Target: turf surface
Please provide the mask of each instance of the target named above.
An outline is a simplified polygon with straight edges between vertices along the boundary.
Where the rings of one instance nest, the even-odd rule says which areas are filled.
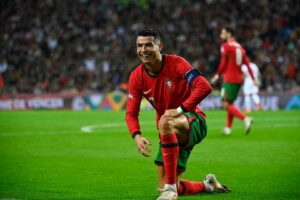
[[[153,112],[142,112],[141,117],[143,135],[153,142],[151,159],[139,156],[134,143],[127,131],[124,121],[124,112],[83,112],[61,111],[16,111],[12,112],[0,111],[0,199],[102,199],[106,200],[121,199],[141,199],[146,200],[156,199],[158,194],[156,190],[157,184],[156,169],[153,163],[157,148],[157,133],[154,120],[155,116]],[[194,149],[188,164],[188,169],[184,178],[192,180],[201,180],[209,173],[215,173],[220,182],[226,184],[232,189],[232,193],[222,194],[204,194],[179,198],[185,200],[206,199],[300,199],[300,111],[290,111],[256,112],[251,114],[255,119],[251,133],[247,136],[243,134],[243,124],[235,119],[233,132],[229,137],[221,134],[225,118],[225,111],[206,111],[209,131],[204,141]]]

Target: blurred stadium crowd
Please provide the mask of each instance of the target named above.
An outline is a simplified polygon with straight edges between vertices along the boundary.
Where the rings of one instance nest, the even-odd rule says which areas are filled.
[[[74,0],[7,0],[1,2],[1,44],[0,70],[4,83],[0,93],[12,95],[22,93],[73,92],[96,91],[103,92],[113,90],[125,84],[129,74],[139,63],[135,53],[135,41],[137,31],[145,26],[157,29],[161,32],[165,46],[163,52],[170,53],[175,53],[184,57],[196,68],[200,69],[208,79],[214,74],[219,62],[219,50],[221,42],[219,38],[220,28],[225,25],[235,26],[237,33],[237,38],[246,49],[250,57],[260,68],[262,75],[262,90],[269,91],[300,91],[300,4],[298,0],[262,0],[258,1],[242,0],[237,1],[223,0],[209,0],[203,1],[189,0],[185,1],[177,0]]]

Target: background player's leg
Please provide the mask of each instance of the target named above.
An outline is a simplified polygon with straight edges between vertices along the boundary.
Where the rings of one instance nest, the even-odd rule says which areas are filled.
[[[261,110],[261,106],[260,99],[259,95],[256,93],[252,95],[252,98],[256,106],[256,110]]]
[[[231,129],[233,122],[234,117],[231,113],[227,111],[226,116],[227,114],[226,119],[226,125],[223,131],[225,135],[226,133],[228,136],[231,132]]]
[[[239,119],[243,121],[244,120],[246,116],[232,103],[228,105],[227,110],[230,114]]]
[[[245,111],[249,113],[250,111],[251,113],[251,99],[250,94],[245,94],[244,99],[245,97],[244,102]]]

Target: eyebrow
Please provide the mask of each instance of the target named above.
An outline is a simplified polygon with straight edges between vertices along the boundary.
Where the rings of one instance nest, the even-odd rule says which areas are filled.
[[[151,44],[152,46],[152,42],[140,43],[142,42],[138,42],[135,44],[140,45],[146,45]]]

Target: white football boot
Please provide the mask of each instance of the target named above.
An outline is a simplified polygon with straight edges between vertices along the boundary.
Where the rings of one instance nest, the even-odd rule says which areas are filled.
[[[253,118],[251,117],[246,117],[244,120],[245,134],[248,134],[250,132],[252,123],[253,122]]]
[[[223,133],[226,135],[230,135],[231,133],[231,128],[227,127],[226,126],[223,130]]]
[[[205,179],[204,182],[207,192],[216,192],[220,193],[229,192],[232,191],[224,185],[220,184],[217,180],[214,174],[208,174]]]
[[[161,190],[161,194],[160,195],[157,199],[158,200],[176,200],[178,199],[178,195],[177,192],[170,188],[165,189]]]

